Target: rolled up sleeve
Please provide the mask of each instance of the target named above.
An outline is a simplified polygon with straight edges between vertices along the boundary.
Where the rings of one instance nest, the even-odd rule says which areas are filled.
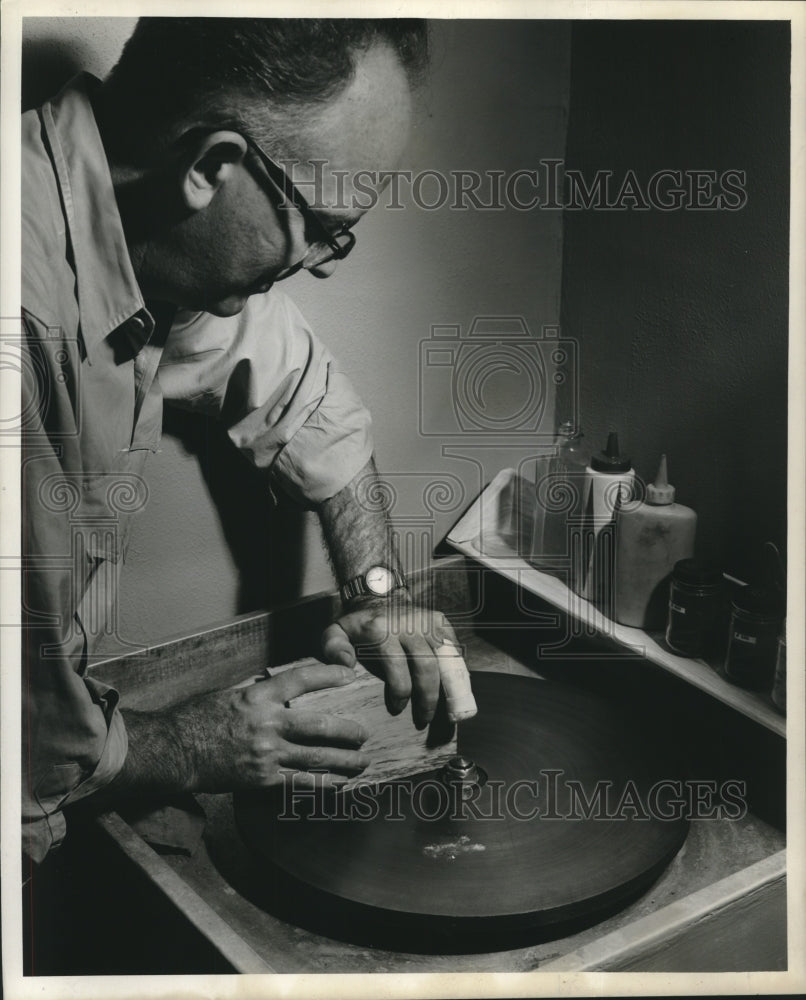
[[[217,416],[224,422],[230,439],[256,467],[267,469],[289,494],[301,503],[317,504],[335,495],[362,469],[372,455],[371,416],[331,354],[312,332],[297,308],[284,294],[275,289],[266,295],[251,297],[240,315],[226,319],[203,314],[178,314],[166,344],[159,369],[160,386],[166,402]]]
[[[56,697],[45,686],[23,702],[28,711],[23,730],[34,728],[36,734],[26,740],[26,746],[34,751],[23,784],[23,850],[37,862],[62,841],[67,831],[63,808],[107,786],[123,767],[128,749],[127,735],[121,714],[117,709],[118,697],[117,692],[91,679],[80,677],[69,664],[61,668],[45,663],[38,667],[63,676],[64,688]],[[48,721],[49,714],[58,717]]]

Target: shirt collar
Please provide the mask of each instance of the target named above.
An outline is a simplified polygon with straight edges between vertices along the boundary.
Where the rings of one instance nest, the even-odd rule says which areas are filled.
[[[52,154],[62,198],[74,261],[82,337],[90,360],[93,347],[121,326],[135,353],[147,342],[154,330],[154,321],[146,308],[131,263],[105,152],[92,109],[90,95],[101,83],[87,72],[77,76],[51,101],[43,105],[40,112]]]

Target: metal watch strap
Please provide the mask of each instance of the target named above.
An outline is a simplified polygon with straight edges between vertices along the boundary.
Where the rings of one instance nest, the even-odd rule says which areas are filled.
[[[343,602],[346,603],[359,597],[368,596],[386,596],[392,593],[396,590],[407,588],[407,582],[401,571],[389,568],[389,571],[393,576],[395,583],[393,587],[384,595],[376,595],[366,586],[365,579],[366,574],[361,574],[344,583],[340,588],[340,595]]]

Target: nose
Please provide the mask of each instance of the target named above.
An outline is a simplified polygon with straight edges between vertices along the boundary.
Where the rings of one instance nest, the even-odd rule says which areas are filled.
[[[337,260],[332,260],[327,262],[305,268],[312,276],[322,279],[327,278],[334,273],[338,264]]]

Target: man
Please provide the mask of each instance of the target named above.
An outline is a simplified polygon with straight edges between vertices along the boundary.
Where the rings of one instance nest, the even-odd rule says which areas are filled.
[[[143,19],[106,82],[79,76],[57,98],[23,117],[23,318],[30,357],[26,376],[23,478],[26,624],[23,663],[23,847],[38,862],[65,836],[64,807],[93,794],[227,790],[278,783],[288,769],[313,782],[312,769],[326,769],[325,785],[364,769],[364,730],[358,723],[296,711],[286,703],[305,691],[350,683],[357,645],[372,644],[391,712],[401,712],[411,697],[415,724],[425,727],[438,705],[439,673],[435,649],[453,633],[439,614],[433,621],[413,607],[390,546],[385,518],[360,502],[359,492],[374,471],[368,415],[334,361],[275,283],[300,270],[326,278],[355,243],[351,229],[367,206],[354,185],[358,171],[385,172],[397,166],[411,118],[411,83],[426,58],[424,25],[408,21]],[[324,666],[307,667],[236,692],[215,693],[160,712],[119,711],[117,692],[84,675],[91,644],[84,607],[92,594],[112,585],[147,453],[158,446],[163,400],[219,416],[235,444],[292,495],[317,508],[344,597],[344,613],[323,635]],[[276,161],[294,161],[293,172]]]

